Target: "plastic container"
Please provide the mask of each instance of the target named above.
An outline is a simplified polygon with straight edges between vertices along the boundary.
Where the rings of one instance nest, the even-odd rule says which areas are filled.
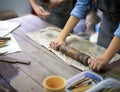
[[[86,91],[87,92],[101,92],[101,90],[105,90],[110,89],[114,91],[109,91],[110,92],[120,92],[120,81],[112,78],[108,78],[100,82],[96,85]],[[108,92],[108,91],[107,91],[107,92]]]
[[[90,83],[91,87],[97,84],[95,83],[96,80],[98,84],[99,82],[103,81],[103,78],[99,75],[98,74],[91,71],[85,71],[83,72],[82,72],[74,76],[67,80],[66,92],[70,92],[72,91],[68,89],[71,85],[82,79],[87,77],[91,79],[89,81],[93,82],[92,83],[91,85]],[[95,81],[93,81],[94,79]]]

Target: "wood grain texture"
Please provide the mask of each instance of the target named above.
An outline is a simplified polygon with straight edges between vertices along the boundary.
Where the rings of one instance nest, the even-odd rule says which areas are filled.
[[[22,25],[13,32],[12,33],[16,40],[20,46],[22,50],[22,52],[15,53],[6,55],[7,56],[20,59],[27,60],[31,62],[31,64],[30,65],[18,64],[20,63],[13,64],[4,62],[0,62],[0,90],[3,90],[3,92],[43,92],[43,87],[42,83],[44,78],[51,75],[57,75],[62,76],[66,79],[67,79],[81,72],[81,71],[74,68],[64,62],[54,54],[45,48],[37,44],[26,36],[26,33],[33,32],[42,29],[46,27],[52,26],[54,26],[42,20],[38,17],[33,15],[28,15],[26,16],[25,16],[9,20],[7,21],[20,22],[21,24]],[[120,70],[120,69],[116,68],[119,70]]]
[[[51,75],[58,75],[62,76],[66,79],[70,78],[71,77],[80,72],[80,71],[66,64],[60,59],[55,55],[43,47],[38,45],[26,36],[26,33],[39,30],[49,26],[51,26],[52,25],[48,23],[33,15],[29,15],[25,16],[13,19],[7,21],[20,22],[21,24],[22,25],[13,32],[12,33],[22,50],[22,52],[15,53],[6,55],[7,56],[30,61],[31,63],[30,65],[18,64],[20,63],[13,64],[4,62],[0,62],[0,75],[2,76],[2,80],[5,80],[5,83],[8,85],[4,88],[10,90],[7,92],[43,92],[43,87],[42,83],[44,78]],[[5,85],[3,84],[2,84],[3,86]]]

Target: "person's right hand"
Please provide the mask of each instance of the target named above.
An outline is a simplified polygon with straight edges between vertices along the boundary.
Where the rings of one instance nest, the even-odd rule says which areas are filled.
[[[50,42],[50,47],[54,49],[54,50],[58,50],[61,45],[65,43],[63,42],[65,41],[61,40],[59,37],[55,39]]]
[[[50,14],[48,11],[44,10],[45,9],[41,6],[36,6],[35,5],[34,10],[38,16],[44,19],[48,18],[48,17]]]
[[[106,61],[104,58],[100,57],[99,58],[95,57],[90,57],[88,60],[89,67],[93,70],[95,71],[99,71],[109,63],[109,61]]]

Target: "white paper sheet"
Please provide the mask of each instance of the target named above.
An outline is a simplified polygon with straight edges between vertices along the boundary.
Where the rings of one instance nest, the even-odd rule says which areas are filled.
[[[20,26],[20,23],[16,22],[12,22],[4,21],[0,21],[0,37],[3,37],[7,35],[13,31],[18,27]]]
[[[7,54],[10,53],[22,51],[17,42],[13,36],[14,35],[10,34],[5,37],[10,37],[11,39],[12,40],[8,41],[7,45],[9,45],[1,48],[0,49],[0,53],[8,52],[7,53]]]

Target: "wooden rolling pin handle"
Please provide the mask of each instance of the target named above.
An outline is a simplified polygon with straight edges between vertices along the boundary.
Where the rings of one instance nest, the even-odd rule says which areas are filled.
[[[63,45],[62,44],[59,48],[59,52],[60,51],[67,56],[68,56],[77,61],[87,66],[88,66],[88,62],[87,61],[90,56],[88,56],[88,55],[81,52],[69,46]]]
[[[88,66],[88,58],[90,58],[90,56],[84,53],[80,53],[79,56],[79,61],[83,64],[87,66]]]

